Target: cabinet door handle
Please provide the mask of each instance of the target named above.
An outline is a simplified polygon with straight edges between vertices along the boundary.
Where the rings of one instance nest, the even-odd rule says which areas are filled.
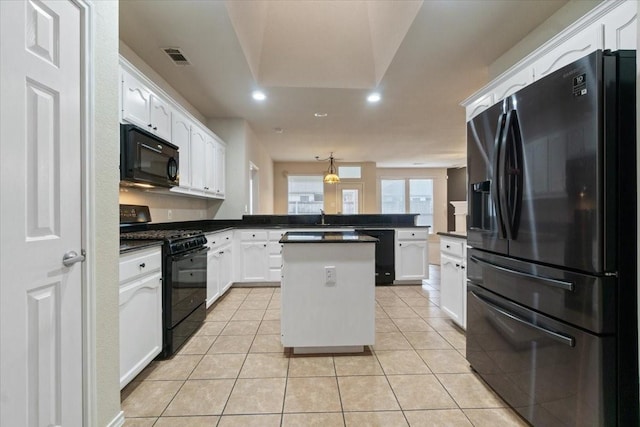
[[[455,267],[460,267],[460,264],[456,264],[458,263],[454,264],[457,266]]]
[[[446,248],[449,249],[450,247],[450,245],[446,245]]]
[[[148,127],[152,127],[152,124],[148,124]]]
[[[264,244],[262,245],[265,247],[268,245]]]
[[[146,266],[146,264],[144,263],[142,263],[140,264],[139,265],[140,268],[145,268]]]
[[[255,234],[252,234],[252,237],[255,237]]]
[[[220,251],[219,253],[220,255],[224,254],[224,251]]]
[[[463,266],[462,264],[461,269],[463,269],[464,271],[465,267],[464,264]]]
[[[152,130],[157,130],[157,126],[156,126],[152,128],[154,129]]]
[[[402,243],[399,243],[399,246],[402,246]]]

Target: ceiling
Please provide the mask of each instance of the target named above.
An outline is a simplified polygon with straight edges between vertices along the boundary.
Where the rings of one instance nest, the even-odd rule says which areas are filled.
[[[120,0],[120,38],[207,118],[243,118],[247,121],[274,161],[313,161],[315,156],[327,157],[330,151],[343,162],[376,162],[379,167],[450,167],[466,164],[465,114],[459,103],[488,82],[487,67],[562,6],[567,0],[351,1],[347,0],[187,1]],[[161,47],[179,47],[192,65],[175,66]],[[374,90],[383,97],[379,103],[370,104],[365,99]],[[267,95],[267,100],[256,102],[251,95],[257,88]],[[314,117],[315,112],[327,117]]]

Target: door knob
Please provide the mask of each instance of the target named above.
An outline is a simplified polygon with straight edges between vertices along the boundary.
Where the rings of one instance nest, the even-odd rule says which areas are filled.
[[[63,265],[67,267],[69,267],[78,262],[81,262],[85,260],[84,250],[81,255],[79,255],[74,251],[68,251],[68,252],[64,254],[62,261]]]

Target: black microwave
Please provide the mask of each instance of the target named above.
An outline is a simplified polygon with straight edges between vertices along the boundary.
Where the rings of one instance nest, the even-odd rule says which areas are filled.
[[[173,187],[179,184],[178,174],[179,160],[178,147],[134,125],[121,124],[121,157],[120,170],[123,183],[133,183],[164,187]]]

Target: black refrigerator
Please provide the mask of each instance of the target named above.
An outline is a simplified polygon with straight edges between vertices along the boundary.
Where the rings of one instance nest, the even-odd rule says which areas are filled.
[[[473,370],[525,419],[535,426],[638,426],[638,383],[636,203],[636,142],[635,51],[597,51],[525,87],[467,122],[468,154],[468,257],[466,354]]]

